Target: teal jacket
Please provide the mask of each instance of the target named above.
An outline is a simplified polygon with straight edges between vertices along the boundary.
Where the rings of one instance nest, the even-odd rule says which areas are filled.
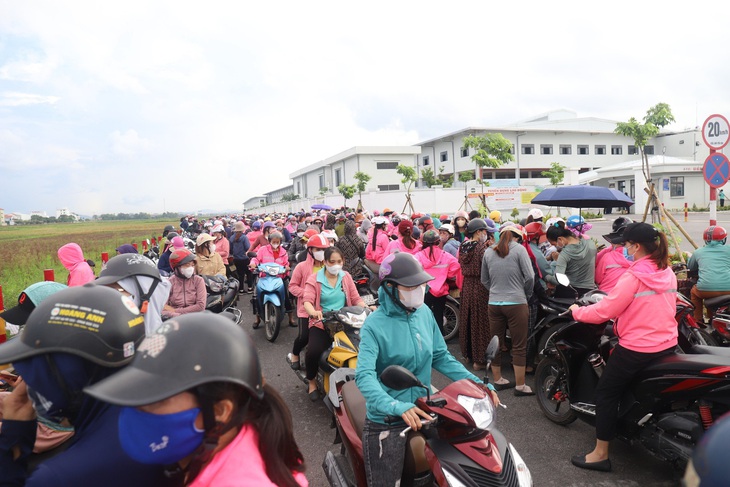
[[[423,305],[414,312],[409,313],[395,303],[382,285],[379,290],[379,308],[368,316],[361,330],[361,339],[356,372],[356,383],[366,400],[367,419],[385,425],[385,416],[399,416],[415,406],[415,400],[426,395],[426,391],[422,388],[417,387],[399,391],[390,389],[380,382],[379,377],[382,371],[389,365],[401,365],[415,374],[423,384],[430,387],[432,367],[453,380],[466,378],[482,383],[478,378],[466,370],[464,366],[451,355],[441,334],[432,313],[428,307]]]
[[[698,271],[698,276],[697,289],[701,291],[730,291],[730,283],[727,276],[730,271],[730,247],[717,242],[712,242],[704,247],[697,249],[690,258],[688,262],[688,269],[694,271]]]

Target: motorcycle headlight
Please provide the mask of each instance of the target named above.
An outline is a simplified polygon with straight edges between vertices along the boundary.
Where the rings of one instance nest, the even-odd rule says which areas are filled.
[[[509,449],[512,455],[520,487],[532,487],[533,483],[530,470],[529,469],[522,458],[511,443],[509,445]]]
[[[457,402],[470,414],[478,428],[486,431],[494,420],[495,415],[494,407],[488,395],[483,398],[476,398],[464,395],[457,395]]]
[[[368,314],[365,310],[361,314],[348,313],[339,315],[340,320],[345,323],[355,328],[361,328]]]

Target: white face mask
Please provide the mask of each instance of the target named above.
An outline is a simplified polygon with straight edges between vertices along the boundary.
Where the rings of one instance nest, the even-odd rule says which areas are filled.
[[[326,267],[327,271],[328,272],[332,275],[339,275],[339,274],[342,269],[342,265],[335,265],[331,266],[327,265]]]
[[[277,249],[280,245],[279,243],[272,243],[271,246],[273,249]]]
[[[399,288],[400,299],[403,305],[408,308],[418,309],[419,307],[423,305],[425,296],[425,286],[422,285],[412,290],[406,290]]]
[[[181,269],[181,274],[187,279],[191,278],[193,275],[195,270],[194,267],[188,267]]]
[[[213,243],[210,243],[209,246],[209,250],[210,254],[211,254],[215,253],[216,247],[217,246]]]
[[[486,242],[488,239],[488,234],[485,232],[484,234],[480,235],[479,240],[482,243]]]
[[[323,261],[324,259],[324,250],[317,250],[319,251],[314,251],[313,254],[314,259],[318,261]]]

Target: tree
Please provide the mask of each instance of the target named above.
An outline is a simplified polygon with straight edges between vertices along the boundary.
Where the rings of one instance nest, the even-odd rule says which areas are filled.
[[[557,162],[552,162],[549,170],[541,172],[541,175],[549,178],[552,185],[556,186],[561,183],[564,179],[564,171],[566,167]]]
[[[351,199],[354,195],[356,193],[357,189],[356,185],[348,185],[342,184],[337,188],[338,191],[344,198],[345,207],[347,207],[347,200]]]
[[[287,193],[283,195],[282,194],[281,201],[284,202],[293,201],[298,200],[300,196],[296,194],[292,193]]]
[[[426,187],[430,188],[435,185],[437,185],[439,181],[435,175],[433,170],[430,168],[424,168],[421,172],[421,178],[423,183]]]
[[[470,181],[475,179],[474,174],[470,171],[463,171],[458,174],[458,178],[460,182],[464,183],[464,195],[465,193],[464,201],[459,208],[460,211],[462,209],[466,210],[467,206],[471,207],[471,204],[469,203],[467,191],[469,190],[466,184]],[[482,205],[486,202],[482,201]]]
[[[440,165],[439,169],[439,173],[438,178],[440,186],[441,185],[445,188],[451,188],[453,183],[453,178],[449,176],[444,175],[443,173],[445,169],[445,167]]]
[[[319,189],[319,194],[323,196],[324,195],[329,191],[329,188],[325,186]]]
[[[397,165],[396,172],[404,177],[400,180],[404,185],[406,189],[406,203],[401,213],[404,212],[406,207],[410,206],[411,212],[412,213],[415,211],[412,203],[411,196],[411,189],[413,184],[417,179],[417,174],[415,168],[411,166],[401,165]]]
[[[478,168],[483,168],[487,167],[496,169],[507,163],[511,162],[515,158],[511,153],[512,143],[499,133],[494,134],[488,133],[480,136],[474,135],[464,137],[463,142],[465,148],[474,148],[476,152],[470,157]],[[480,171],[477,169],[477,181],[482,185],[482,193],[484,193],[484,182],[481,178]],[[482,194],[481,199],[483,204],[486,208],[486,197]]]
[[[362,202],[361,200],[362,196],[362,192],[366,190],[367,186],[367,183],[371,180],[371,176],[363,172],[358,171],[354,174],[354,178],[358,181],[356,185],[359,198],[358,203],[358,209],[362,209]]]
[[[675,119],[668,104],[664,103],[660,103],[650,108],[643,119],[644,123],[640,123],[632,116],[628,122],[619,122],[614,132],[621,135],[629,137],[633,139],[636,147],[639,150],[642,162],[642,169],[648,186],[650,184],[651,178],[648,157],[645,151],[645,147],[649,139],[658,134],[660,129],[675,121]]]

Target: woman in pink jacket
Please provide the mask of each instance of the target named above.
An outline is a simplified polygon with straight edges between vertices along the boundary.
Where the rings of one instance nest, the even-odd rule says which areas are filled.
[[[118,423],[119,441],[126,454],[140,463],[170,466],[168,471],[178,485],[197,487],[298,487],[307,486],[304,458],[294,436],[291,414],[281,395],[263,379],[261,366],[253,341],[243,329],[221,315],[193,313],[168,321],[158,332],[143,341],[133,361],[121,371],[85,390],[98,400],[122,406]]]
[[[70,243],[62,246],[58,250],[58,256],[61,262],[69,272],[67,283],[68,287],[76,286],[80,286],[94,280],[95,276],[93,271],[85,259],[82,250],[78,244],[74,243]]]
[[[252,258],[249,267],[254,272],[258,265],[264,263],[277,263],[285,268],[285,272],[283,276],[285,291],[285,308],[288,315],[288,322],[289,326],[295,326],[291,305],[288,293],[288,274],[290,270],[288,255],[287,251],[280,246],[284,238],[280,232],[276,231],[267,234],[268,245],[258,247],[257,256]],[[256,325],[260,324],[260,315],[256,314]]]
[[[162,315],[166,317],[172,317],[195,312],[201,312],[205,310],[207,299],[207,293],[205,283],[203,278],[195,274],[195,255],[185,249],[173,251],[170,257],[170,263],[173,273],[169,278],[170,292],[167,302],[162,311]]]
[[[619,402],[627,385],[650,362],[660,357],[673,353],[677,343],[677,325],[675,320],[677,283],[676,276],[668,265],[669,255],[666,236],[651,225],[644,223],[632,223],[627,226],[619,240],[624,243],[628,254],[634,261],[607,296],[600,302],[587,307],[571,306],[573,318],[582,322],[599,324],[615,318],[614,331],[619,340],[598,383],[595,393],[596,415],[596,446],[589,454],[573,456],[572,463],[581,468],[610,472],[609,442],[615,435]]]
[[[401,220],[397,227],[398,235],[398,239],[390,242],[385,253],[384,257],[396,252],[404,252],[414,255],[420,251],[422,246],[420,241],[413,239],[412,235],[414,226],[410,220]]]
[[[432,311],[439,329],[443,333],[443,316],[450,287],[450,283],[456,284],[456,280],[461,271],[460,264],[456,258],[440,248],[440,235],[434,230],[428,230],[422,235],[423,249],[415,254],[416,259],[420,262],[426,272],[435,278],[428,283],[429,289],[425,296],[424,302]]]
[[[373,227],[372,232],[369,236],[369,241],[366,246],[365,261],[366,265],[377,275],[382,261],[385,256],[390,240],[387,234],[386,228],[388,221],[383,217],[374,217],[372,220]]]
[[[325,268],[314,274],[310,275],[306,282],[303,298],[303,306],[310,319],[309,326],[309,340],[306,353],[306,377],[309,382],[308,394],[310,399],[314,402],[320,399],[316,381],[320,356],[332,343],[332,339],[322,323],[323,312],[338,310],[346,306],[366,306],[360,295],[350,274],[342,270],[344,259],[340,250],[335,247],[329,247],[324,252],[324,260]]]
[[[225,228],[220,224],[213,227],[212,233],[214,237],[213,243],[214,242],[216,251],[221,257],[225,267],[227,277],[231,277],[230,266],[232,262],[232,258],[229,262],[230,254],[230,243],[227,238]]]

